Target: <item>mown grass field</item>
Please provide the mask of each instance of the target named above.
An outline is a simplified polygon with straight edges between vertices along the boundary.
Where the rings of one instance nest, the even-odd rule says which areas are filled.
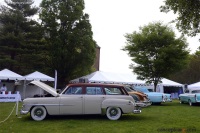
[[[177,133],[200,133],[200,105],[192,106],[187,105],[189,104],[180,104],[178,100],[175,100],[171,103],[166,103],[159,105],[153,105],[143,109],[141,114],[128,114],[124,115],[117,121],[111,121],[106,118],[106,116],[95,115],[73,116],[53,116],[49,117],[42,121],[38,122],[32,120],[29,114],[24,116],[18,115],[22,118],[18,118],[16,115],[15,110],[7,121],[3,122],[10,113],[15,104],[16,103],[0,103],[0,133],[61,133],[109,133],[107,132],[114,133],[157,133],[155,132],[166,133],[170,132]],[[20,108],[22,103],[20,103],[19,106]]]

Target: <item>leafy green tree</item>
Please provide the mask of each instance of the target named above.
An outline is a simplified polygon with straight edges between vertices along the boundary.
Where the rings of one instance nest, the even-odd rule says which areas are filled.
[[[200,76],[198,72],[200,71],[200,47],[194,54],[190,55],[189,62],[188,66],[186,68],[179,72],[173,74],[169,76],[169,78],[177,82],[184,84],[193,84],[191,83],[199,82]]]
[[[27,74],[36,70],[43,70],[44,68],[45,62],[44,64],[45,52],[41,49],[44,49],[44,40],[42,39],[42,35],[43,33],[39,24],[33,18],[34,15],[38,12],[38,8],[36,7],[32,7],[33,1],[31,0],[5,0],[5,5],[1,5],[0,8],[0,57],[1,55],[0,62],[0,68],[2,69],[7,68],[12,70],[21,74]]]
[[[165,5],[160,7],[161,12],[169,13],[167,12],[172,11],[175,13],[173,14],[177,14],[177,19],[173,21],[176,22],[176,25],[179,31],[190,36],[196,36],[196,34],[200,33],[200,16],[199,18],[200,10],[200,1],[198,0],[166,0],[164,1]]]
[[[139,28],[139,32],[135,31],[131,34],[127,34],[125,35],[127,42],[126,46],[122,49],[128,52],[129,55],[136,64],[131,64],[130,66],[133,70],[133,72],[137,74],[139,79],[145,80],[149,83],[154,83],[154,88],[156,89],[157,84],[160,82],[163,77],[167,77],[170,74],[180,70],[187,64],[188,51],[186,50],[187,46],[186,39],[182,36],[178,38],[176,38],[175,34],[171,28],[166,25],[165,25],[160,22],[155,22],[157,23],[150,23],[149,25],[142,27]]]
[[[57,70],[58,74],[59,87],[62,87],[67,84],[69,80],[89,73],[92,69],[92,65],[94,64],[96,43],[93,39],[93,33],[91,29],[91,25],[89,22],[89,14],[83,13],[84,7],[84,0],[43,0],[40,6],[41,7],[40,18],[42,22],[42,26],[43,26],[45,30],[46,39],[48,43],[49,52],[50,52],[49,64],[51,68]]]

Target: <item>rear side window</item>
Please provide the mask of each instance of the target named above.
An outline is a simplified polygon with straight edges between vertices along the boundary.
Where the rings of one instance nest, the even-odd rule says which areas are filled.
[[[122,95],[123,94],[120,88],[114,87],[105,87],[105,91],[107,95]]]
[[[75,95],[82,94],[82,87],[69,87],[64,94],[70,94]]]
[[[89,95],[102,95],[103,93],[102,88],[100,87],[86,87],[86,94]]]

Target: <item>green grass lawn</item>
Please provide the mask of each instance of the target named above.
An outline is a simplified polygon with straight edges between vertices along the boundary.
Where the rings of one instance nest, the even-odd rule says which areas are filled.
[[[200,108],[198,104],[198,106],[190,106],[187,104],[180,104],[178,100],[174,100],[173,102],[169,103],[164,103],[160,105],[153,105],[143,109],[141,114],[127,114],[122,116],[119,120],[115,121],[107,120],[106,116],[96,115],[71,116],[55,116],[47,117],[45,120],[38,122],[31,119],[30,114],[21,116],[19,119],[16,115],[16,109],[14,111],[8,120],[2,123],[2,121],[7,118],[15,104],[16,103],[0,103],[0,133],[61,133],[109,133],[107,132],[114,133],[154,133],[158,132],[162,133],[167,133],[171,132],[176,133],[200,133],[200,117],[199,112]],[[20,103],[19,110],[22,103]]]

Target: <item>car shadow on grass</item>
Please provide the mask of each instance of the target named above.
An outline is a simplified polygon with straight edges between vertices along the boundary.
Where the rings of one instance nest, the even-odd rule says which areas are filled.
[[[62,115],[56,116],[58,115],[49,115],[42,121],[58,121],[73,120],[82,120],[87,121],[88,119],[88,121],[92,120],[99,121],[110,121],[107,117],[106,115]],[[128,121],[132,120],[136,120],[138,121],[142,120],[142,121],[146,119],[150,119],[147,117],[143,116],[139,114],[123,114],[119,120],[117,121],[124,121],[128,120]],[[22,121],[34,121],[29,114],[29,117],[28,115],[26,116],[22,116]]]

